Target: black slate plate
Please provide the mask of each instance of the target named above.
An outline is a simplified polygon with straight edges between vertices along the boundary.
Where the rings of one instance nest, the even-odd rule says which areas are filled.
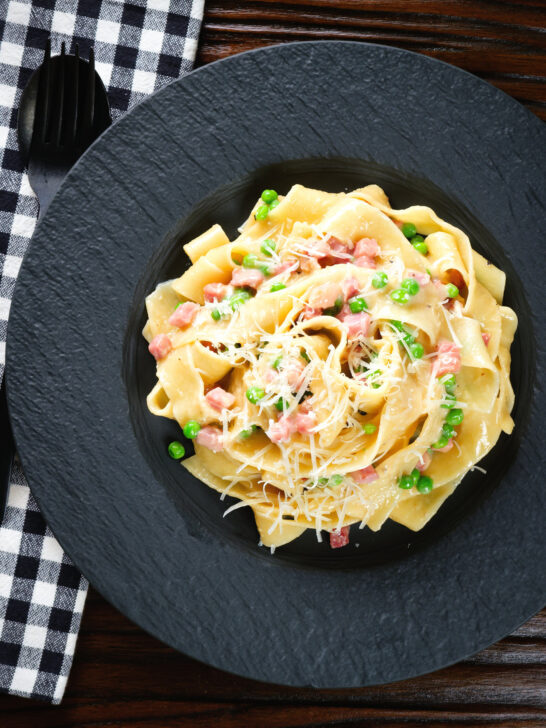
[[[241,675],[284,684],[347,687],[398,680],[435,669],[474,653],[512,630],[544,604],[544,468],[542,420],[546,399],[540,384],[545,374],[544,321],[536,318],[543,305],[544,152],[546,132],[539,121],[509,97],[465,72],[422,56],[381,46],[327,42],[290,44],[244,54],[202,68],[151,97],[104,134],[75,166],[38,228],[17,285],[8,338],[8,396],[17,445],[34,494],[60,542],[91,582],[118,608],[150,632],[189,655]],[[177,431],[173,424],[149,416],[142,401],[154,375],[141,335],[144,294],[185,265],[180,244],[218,220],[232,234],[261,188],[271,185],[283,192],[295,181],[337,191],[375,181],[384,186],[395,206],[424,202],[469,232],[475,246],[508,272],[507,301],[521,316],[511,377],[517,394],[515,435],[502,440],[487,460],[488,475],[472,473],[427,528],[417,535],[393,524],[376,535],[352,528],[352,546],[333,553],[309,537],[270,554],[256,546],[256,533],[244,509],[223,520],[217,496],[165,456],[165,445]]]

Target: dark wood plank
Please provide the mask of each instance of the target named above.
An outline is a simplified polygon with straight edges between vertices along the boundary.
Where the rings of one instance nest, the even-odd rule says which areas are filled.
[[[288,688],[235,677],[182,656],[141,631],[91,589],[84,616],[73,670],[62,707],[52,707],[38,702],[0,695],[1,728],[38,728],[84,726],[177,727],[270,728],[339,726],[443,726],[546,726],[546,610],[531,619],[510,636],[473,657],[432,674],[394,684],[348,691]],[[297,40],[338,38],[382,43],[421,52],[473,72],[519,100],[540,117],[546,120],[546,0],[473,0],[206,0],[206,15],[198,53],[198,65],[235,53],[271,44]]]
[[[452,0],[337,0],[257,0],[241,3],[236,0],[213,0],[208,2],[198,60],[201,64],[247,50],[282,42],[317,39],[340,39],[382,43],[420,52],[461,67],[492,83],[516,98],[540,117],[546,120],[546,4],[542,2],[517,3],[483,0],[466,0],[459,2]]]

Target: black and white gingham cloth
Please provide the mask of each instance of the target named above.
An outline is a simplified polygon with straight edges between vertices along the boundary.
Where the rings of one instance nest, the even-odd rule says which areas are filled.
[[[35,227],[38,205],[22,166],[17,143],[17,109],[21,93],[33,71],[41,64],[47,39],[51,37],[53,54],[59,53],[62,40],[70,53],[78,42],[82,58],[87,58],[90,45],[95,48],[96,68],[108,90],[113,120],[153,91],[193,68],[205,0],[0,0],[0,383],[4,371],[7,322],[11,300],[22,259]],[[33,499],[20,468],[15,464],[6,514],[0,528],[0,691],[47,700],[54,703],[61,702],[71,665],[88,585],[64,553],[45,523]]]

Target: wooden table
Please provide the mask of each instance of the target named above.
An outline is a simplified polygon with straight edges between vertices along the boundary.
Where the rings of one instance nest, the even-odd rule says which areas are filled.
[[[131,728],[185,726],[200,728],[359,726],[455,726],[459,725],[530,726],[546,725],[546,610],[501,642],[455,666],[416,679],[385,686],[346,691],[332,690],[290,689],[237,678],[184,657],[144,633],[106,603],[98,594],[91,590],[84,615],[77,653],[62,707],[47,706],[34,701],[0,696],[1,728],[46,728],[50,726],[98,726],[125,725]],[[206,0],[206,16],[198,56],[199,64],[268,44],[309,39],[345,39],[378,42],[425,53],[475,73],[515,97],[542,118],[546,120],[546,1],[540,0],[521,2],[471,0],[256,0],[251,2]]]

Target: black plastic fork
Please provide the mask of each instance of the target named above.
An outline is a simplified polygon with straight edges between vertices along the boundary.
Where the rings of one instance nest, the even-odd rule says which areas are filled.
[[[89,51],[89,62],[80,58],[78,46],[75,47],[75,55],[67,55],[64,42],[59,56],[51,57],[51,46],[48,40],[42,65],[33,75],[23,93],[19,110],[18,126],[20,147],[28,167],[30,183],[39,198],[41,217],[68,171],[85,150],[111,123],[107,94],[101,80],[95,70],[93,48]]]
[[[20,151],[28,169],[30,183],[37,195],[40,205],[39,218],[43,215],[66,174],[85,150],[111,123],[107,94],[99,75],[95,72],[93,48],[89,51],[89,62],[80,58],[78,46],[75,47],[75,55],[67,55],[64,42],[59,56],[51,57],[51,46],[48,40],[42,65],[31,77],[23,92],[18,113],[18,131]],[[3,517],[8,492],[14,452],[14,446],[8,414],[4,382],[0,388],[0,524]]]

